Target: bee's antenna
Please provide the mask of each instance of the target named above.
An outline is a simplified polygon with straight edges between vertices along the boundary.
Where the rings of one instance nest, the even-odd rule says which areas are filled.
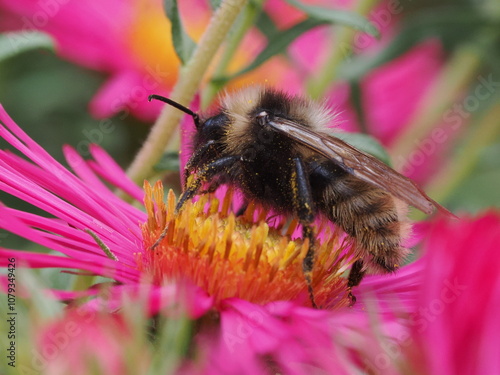
[[[158,95],[152,94],[154,95],[149,95],[148,100],[149,102],[153,99],[155,99],[166,103],[180,110],[193,117],[193,121],[194,121],[196,127],[198,128],[200,124],[200,119],[199,115],[188,108],[168,98]]]

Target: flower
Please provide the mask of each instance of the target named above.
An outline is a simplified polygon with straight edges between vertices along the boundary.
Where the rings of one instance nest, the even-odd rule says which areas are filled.
[[[310,309],[299,256],[307,244],[279,236],[261,220],[266,214],[254,209],[247,212],[241,220],[227,213],[229,200],[220,203],[202,198],[186,207],[185,213],[173,218],[174,196],[170,194],[165,206],[160,183],[151,188],[146,184],[146,213],[118,198],[100,179],[105,179],[137,200],[141,199],[144,192],[127,179],[124,173],[104,151],[96,146],[90,147],[94,160],[84,161],[69,147],[65,148],[66,158],[76,175],[65,169],[24,133],[0,108],[0,135],[29,160],[6,151],[0,151],[0,189],[40,208],[54,217],[48,218],[1,206],[0,227],[54,250],[62,255],[35,253],[10,249],[0,249],[0,263],[5,266],[8,258],[15,257],[19,265],[35,268],[64,268],[107,277],[119,283],[109,286],[104,297],[94,287],[82,292],[54,290],[47,291],[47,296],[70,301],[86,295],[95,297],[86,303],[87,310],[111,313],[122,311],[146,291],[146,298],[141,300],[147,315],[166,314],[164,309],[180,304],[186,306],[188,318],[200,320],[200,331],[193,343],[200,354],[196,360],[186,362],[185,368],[195,367],[204,373],[220,372],[221,368],[242,373],[264,368],[282,369],[291,373],[317,367],[329,370],[344,367],[345,353],[335,349],[335,337],[346,337],[342,345],[349,345],[350,319],[362,319],[365,328],[371,325],[365,310],[374,304],[379,309],[385,326],[393,326],[413,307],[419,271],[418,264],[404,268],[395,276],[370,276],[355,292],[359,297],[354,309],[348,309],[346,281],[340,276],[354,258],[335,232],[319,249],[313,281],[318,302],[329,309],[318,310]],[[170,223],[167,235],[156,249],[150,248],[166,223]],[[273,272],[275,284],[267,282]],[[395,314],[391,308],[399,305],[399,313]],[[253,218],[257,219],[255,226],[251,225]]]
[[[68,60],[89,68],[109,74],[109,78],[92,100],[90,107],[92,114],[98,117],[108,117],[123,110],[150,122],[156,118],[161,108],[161,103],[148,103],[147,98],[150,94],[168,95],[177,79],[180,63],[171,41],[171,27],[162,7],[162,1],[129,0],[125,1],[109,0],[103,1],[38,3],[28,0],[13,2],[1,0],[0,7],[4,12],[0,25],[0,29],[29,31],[38,30],[47,32],[56,40],[59,54]],[[277,56],[266,63],[256,70],[234,81],[232,85],[239,86],[255,82],[266,81],[270,84],[284,81],[291,85],[298,81],[284,58]],[[181,14],[190,14],[182,20],[190,36],[196,41],[200,38],[210,19],[211,11],[206,1],[197,0],[179,1]],[[249,64],[265,44],[264,38],[257,31],[251,31],[243,40],[229,67],[229,73],[235,72]]]
[[[169,319],[178,319],[174,307],[180,304],[189,320],[198,322],[199,331],[193,339],[194,358],[181,361],[178,369],[187,373],[257,373],[269,370],[285,373],[305,373],[320,369],[326,373],[347,373],[366,371],[371,373],[398,374],[407,369],[419,373],[455,373],[461,369],[473,373],[497,368],[496,315],[499,305],[496,247],[499,239],[500,216],[493,211],[477,219],[464,218],[460,223],[441,218],[427,228],[428,235],[424,258],[400,269],[396,275],[368,276],[355,291],[358,300],[353,308],[346,308],[345,285],[338,276],[348,263],[349,253],[341,249],[323,264],[332,272],[327,294],[316,287],[319,299],[326,300],[336,293],[340,296],[324,310],[309,309],[307,297],[301,297],[304,287],[298,258],[290,262],[286,259],[305,245],[290,240],[280,260],[292,267],[276,271],[274,278],[291,278],[291,289],[296,288],[282,300],[275,295],[277,285],[265,284],[264,276],[269,275],[264,259],[274,255],[263,248],[258,267],[254,266],[256,252],[249,252],[238,259],[238,252],[247,249],[258,231],[268,231],[269,249],[278,248],[284,240],[276,240],[260,219],[251,231],[247,228],[253,217],[266,214],[251,209],[239,223],[228,211],[228,203],[202,197],[176,218],[171,215],[176,200],[171,193],[164,205],[160,184],[146,187],[145,212],[117,198],[99,179],[104,178],[139,201],[144,192],[127,179],[122,170],[98,147],[91,147],[94,160],[84,161],[69,147],[64,148],[67,158],[76,175],[63,168],[32,140],[0,108],[0,135],[31,161],[6,151],[0,151],[0,188],[52,214],[56,218],[47,218],[1,206],[0,227],[61,253],[65,256],[6,249],[0,249],[0,262],[4,267],[11,256],[31,268],[69,268],[109,277],[120,284],[109,287],[104,296],[95,287],[82,292],[53,290],[47,295],[66,300],[95,295],[84,307],[93,313],[122,314],[135,304],[142,305],[147,318],[159,314]],[[101,330],[101,324],[120,326],[122,317],[104,316],[89,323],[78,323],[87,333],[102,332],[97,341],[112,349],[103,359],[97,350],[88,354],[108,372],[122,368],[129,347],[116,347],[117,343],[126,341],[127,330]],[[69,355],[47,360],[48,373],[62,373],[91,348],[85,340],[68,345]],[[67,327],[63,320],[42,330],[39,348],[47,348],[42,337],[56,337],[52,327]],[[166,237],[155,250],[150,250],[166,223],[170,223]],[[233,268],[227,268],[221,260],[228,248],[229,238],[233,241],[227,257]],[[249,273],[239,273],[244,267],[240,259],[250,259]],[[256,293],[250,293],[255,282],[264,284]],[[73,321],[76,313],[70,308],[66,319]],[[245,274],[252,281],[245,287]]]
[[[423,374],[469,374],[498,373],[500,369],[500,341],[496,333],[500,330],[498,315],[500,308],[500,284],[498,248],[500,241],[500,212],[492,210],[476,218],[462,217],[460,221],[449,221],[442,219],[433,224],[425,244],[426,260],[419,295],[417,308],[413,314],[411,322],[412,344],[408,351],[415,370]]]

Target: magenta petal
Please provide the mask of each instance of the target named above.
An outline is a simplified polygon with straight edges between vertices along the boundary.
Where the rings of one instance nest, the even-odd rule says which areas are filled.
[[[144,196],[144,191],[132,181],[129,177],[123,170],[102,148],[97,145],[92,144],[90,147],[91,154],[95,161],[95,163],[91,163],[92,169],[102,177],[106,179],[115,186],[122,189],[125,192],[142,203]]]
[[[219,343],[213,350],[210,369],[227,369],[227,373],[254,373],[268,367],[279,373],[295,374],[314,373],[331,373],[348,374],[355,370],[359,371],[364,365],[356,365],[348,355],[353,350],[362,353],[363,346],[349,338],[358,335],[367,339],[372,336],[370,319],[368,313],[349,310],[340,312],[311,309],[297,306],[290,302],[278,302],[260,306],[237,299],[226,300],[220,312],[221,318],[221,330]],[[388,318],[384,322],[386,334],[397,332],[389,328],[390,324],[401,327],[397,321]],[[335,344],[343,336],[346,341]]]
[[[87,162],[69,148],[65,149],[66,157],[79,176],[72,174],[54,159],[15,124],[2,108],[0,108],[0,136],[26,156],[27,160],[12,153],[0,150],[0,189],[40,208],[56,218],[47,218],[0,206],[0,227],[36,243],[59,252],[68,257],[36,254],[26,252],[8,253],[30,267],[54,267],[78,269],[113,278],[121,282],[136,282],[139,277],[135,254],[143,249],[142,236],[139,224],[146,220],[146,213],[121,200],[101,181]],[[95,165],[109,181],[119,181],[119,186],[137,198],[142,198],[142,191],[129,180],[112,159],[100,148],[91,148],[96,160]],[[88,230],[107,246],[115,259],[110,258],[91,235]]]
[[[19,266],[27,266],[31,268],[67,268],[83,270],[99,275],[112,278],[122,282],[129,282],[137,280],[137,275],[131,275],[125,267],[118,262],[102,260],[98,261],[89,261],[78,259],[65,258],[58,256],[45,254],[22,252],[16,250],[0,249],[0,264],[5,267],[8,263],[8,259],[14,257]]]
[[[55,38],[58,44],[60,53],[67,58],[92,68],[107,71],[121,68],[130,63],[130,57],[123,39],[124,32],[130,24],[133,16],[133,3],[125,1],[108,1],[90,0],[83,3],[77,2],[73,3],[63,2],[38,4],[30,0],[9,1],[1,0],[0,4],[4,12],[13,14],[4,17],[16,21],[12,28],[26,30],[32,30],[39,29],[47,32]]]
[[[64,218],[70,222],[68,212],[78,212],[66,202],[70,202],[92,215],[96,219],[118,230],[136,244],[140,234],[137,222],[145,220],[145,214],[121,201],[106,187],[102,184],[90,187],[65,169],[26,135],[5,113],[1,112],[1,118],[4,122],[19,138],[14,137],[6,128],[0,126],[0,133],[8,141],[31,159],[37,166],[30,163],[16,156],[2,152],[0,162],[4,172],[0,175],[0,179],[5,183],[4,189],[11,193],[60,217]],[[101,160],[100,165],[118,175],[115,163],[107,165],[105,157],[100,153]],[[70,163],[82,165],[83,161],[70,154],[71,158]],[[137,188],[131,189],[129,183],[127,190],[138,196]],[[80,214],[79,223],[87,221],[84,217]],[[84,227],[92,227],[88,221]],[[28,148],[19,141],[24,141]],[[90,178],[87,170],[86,179]],[[67,206],[62,211],[60,206]],[[131,229],[135,231],[132,236]],[[84,171],[79,167],[80,172]],[[57,195],[64,199],[59,199]]]
[[[357,298],[357,302],[352,308],[356,310],[369,310],[375,303],[378,313],[389,313],[393,311],[405,311],[408,313],[413,312],[416,307],[419,292],[419,288],[423,278],[423,262],[419,260],[403,267],[393,274],[381,275],[370,275],[365,278],[359,287],[354,288],[353,292]]]
[[[500,259],[497,255],[500,241],[500,215],[496,212],[489,212],[476,219],[464,217],[460,221],[441,219],[431,228],[426,247],[426,260],[423,281],[420,291],[420,299],[413,318],[413,332],[420,356],[417,360],[416,367],[427,373],[438,374],[451,374],[462,373],[466,374],[493,373],[500,368],[500,340],[497,334],[499,327],[498,314],[500,310]]]
[[[141,87],[141,78],[135,71],[129,70],[131,71],[123,71],[116,74],[102,86],[90,103],[90,110],[97,118],[107,118],[118,112],[123,110],[129,106],[131,98],[126,94],[136,87]],[[147,95],[144,95],[143,100],[147,100]]]
[[[370,131],[385,144],[391,144],[398,135],[411,120],[422,99],[442,67],[442,56],[441,47],[437,41],[432,40],[416,46],[399,58],[377,69],[369,75],[363,84],[363,92],[367,108],[367,121],[370,127]],[[403,87],[400,82],[405,82]]]

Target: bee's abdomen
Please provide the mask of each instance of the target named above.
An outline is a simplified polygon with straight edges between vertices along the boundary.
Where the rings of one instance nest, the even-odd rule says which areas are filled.
[[[401,243],[409,229],[406,219],[405,205],[386,192],[354,177],[347,174],[332,181],[323,194],[323,206],[321,210],[329,219],[341,227],[349,236],[353,238],[361,252],[370,256],[373,265],[387,272],[394,271],[400,264],[406,252],[402,247]]]

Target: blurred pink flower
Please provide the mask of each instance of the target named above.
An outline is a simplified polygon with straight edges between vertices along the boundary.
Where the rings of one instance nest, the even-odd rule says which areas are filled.
[[[458,221],[439,220],[432,225],[425,245],[426,259],[418,301],[418,307],[412,315],[412,337],[415,343],[410,348],[414,368],[423,374],[500,374],[500,322],[498,318],[500,311],[500,258],[498,254],[500,243],[500,212],[491,210],[476,218],[465,217]]]
[[[97,373],[108,374],[123,374],[129,372],[131,364],[126,360],[127,351],[132,337],[131,330],[126,324],[120,315],[90,312],[83,309],[69,309],[62,317],[44,326],[38,330],[36,339],[37,343],[32,351],[31,368],[24,364],[20,365],[20,371],[27,373],[32,372],[55,375],[71,374],[80,375]],[[134,368],[141,369],[149,360],[147,353],[144,349],[142,355],[135,358],[141,358],[143,363],[133,363]],[[139,349],[136,344],[135,350]]]
[[[366,105],[366,119],[370,133],[379,139],[386,145],[390,146],[400,133],[410,122],[419,108],[420,101],[442,68],[442,51],[438,42],[430,41],[417,46],[399,58],[384,65],[368,75],[363,82],[363,100]]]
[[[160,111],[161,103],[147,103],[147,96],[153,93],[167,96],[177,79],[180,63],[172,45],[170,24],[164,13],[161,0],[106,0],[102,1],[38,2],[31,0],[10,1],[0,0],[0,10],[3,14],[0,23],[0,29],[29,31],[40,30],[47,32],[55,38],[61,56],[83,66],[106,73],[110,77],[90,102],[91,112],[98,117],[108,117],[122,110],[148,121],[154,120]],[[286,82],[292,86],[297,84],[297,77],[291,71],[284,57],[275,57],[256,70],[235,80],[231,85],[240,86],[255,82],[266,81],[270,84]],[[189,16],[183,17],[183,22],[188,32],[194,40],[198,40],[208,23],[212,12],[206,0],[186,0],[179,3],[181,13]],[[248,64],[265,44],[262,36],[253,30],[243,41],[232,61],[230,72],[237,71]],[[15,40],[21,44],[25,40]]]

